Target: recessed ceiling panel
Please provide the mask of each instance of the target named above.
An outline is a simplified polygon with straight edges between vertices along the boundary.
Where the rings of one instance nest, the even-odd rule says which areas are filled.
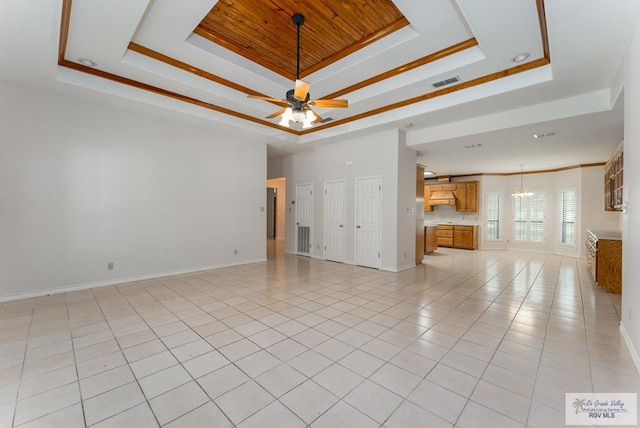
[[[332,0],[312,0],[308,1],[280,0],[257,1],[253,0],[220,0],[211,10],[193,32],[199,35],[292,80],[296,78],[297,50],[297,27],[292,21],[292,16],[297,13],[304,15],[305,21],[301,28],[300,77],[308,75],[409,24],[407,20],[390,0],[362,0],[354,1]]]

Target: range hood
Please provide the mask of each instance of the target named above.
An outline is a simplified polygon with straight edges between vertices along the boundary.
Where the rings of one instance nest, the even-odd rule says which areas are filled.
[[[438,191],[434,191],[431,195],[429,199],[431,205],[456,205],[456,198],[451,190],[442,190]]]

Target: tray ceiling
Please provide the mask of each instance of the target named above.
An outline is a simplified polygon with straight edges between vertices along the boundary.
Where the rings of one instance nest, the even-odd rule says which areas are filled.
[[[365,0],[348,2],[340,0],[307,1],[275,0],[264,1],[246,0],[218,1],[193,32],[291,80],[296,79],[297,49],[297,29],[290,18],[298,12],[306,18],[301,28],[300,76],[303,77],[323,68],[410,23],[390,0]]]

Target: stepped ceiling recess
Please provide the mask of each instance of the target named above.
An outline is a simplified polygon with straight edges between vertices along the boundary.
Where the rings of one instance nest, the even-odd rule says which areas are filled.
[[[0,53],[16,58],[16,64],[0,68],[0,78],[51,87],[87,98],[121,97],[183,117],[194,117],[206,126],[234,128],[264,137],[271,156],[304,151],[318,146],[389,129],[406,131],[408,145],[418,150],[420,160],[441,174],[518,171],[520,163],[527,169],[546,169],[605,160],[622,136],[622,95],[616,73],[640,13],[640,1],[622,0],[607,9],[597,0],[263,0],[197,0],[184,2],[165,0],[39,0],[6,0],[3,5]],[[297,12],[306,16],[300,37],[300,77],[311,84],[311,98],[349,99],[349,108],[319,108],[324,121],[307,130],[282,128],[277,118],[265,119],[279,106],[246,95],[284,98],[296,77],[296,29],[290,18]],[[548,138],[532,139],[533,133],[555,131]]]

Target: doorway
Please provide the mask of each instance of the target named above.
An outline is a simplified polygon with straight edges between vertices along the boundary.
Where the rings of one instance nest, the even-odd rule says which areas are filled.
[[[266,202],[265,204],[267,244],[267,258],[272,259],[279,257],[284,257],[285,250],[286,214],[287,216],[286,201],[286,177],[278,178],[268,179],[266,185]],[[273,214],[270,213],[273,208]]]
[[[266,223],[267,238],[276,238],[276,218],[277,188],[267,187],[266,208],[266,217],[267,225]]]

